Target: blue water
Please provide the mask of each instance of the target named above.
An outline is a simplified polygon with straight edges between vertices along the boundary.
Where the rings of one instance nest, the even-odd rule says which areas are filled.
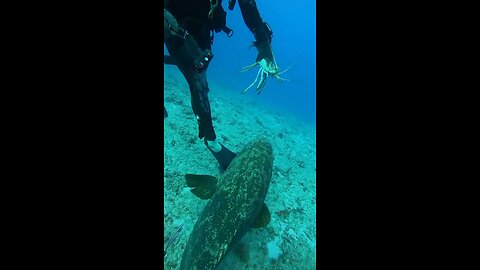
[[[294,62],[294,66],[290,70],[279,76],[291,80],[290,82],[282,81],[269,77],[263,91],[257,98],[261,101],[284,112],[289,113],[311,123],[316,123],[316,13],[316,4],[314,0],[298,1],[277,0],[273,1],[257,0],[257,6],[264,21],[268,23],[273,31],[272,47],[278,64],[281,70],[287,69]],[[209,67],[207,74],[209,81],[216,81],[239,93],[253,82],[259,69],[257,67],[246,73],[237,72],[243,67],[254,63],[258,52],[255,47],[248,48],[254,40],[253,35],[246,26],[242,18],[238,3],[232,12],[227,7],[227,1],[223,1],[223,6],[227,13],[227,25],[234,30],[234,35],[228,38],[224,32],[216,33],[212,50],[214,54],[214,58]],[[249,90],[248,95],[256,95],[254,86]],[[240,94],[238,98],[243,98]]]

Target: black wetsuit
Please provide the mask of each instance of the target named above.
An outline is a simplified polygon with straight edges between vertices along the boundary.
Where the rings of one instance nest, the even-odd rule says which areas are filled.
[[[222,7],[222,0],[214,0],[214,4],[219,1],[219,5],[216,10],[213,20],[208,15],[211,7],[210,0],[164,0],[164,42],[168,50],[170,57],[164,59],[165,63],[176,64],[186,79],[190,89],[192,109],[197,118],[199,127],[199,138],[214,141],[216,137],[212,122],[210,104],[208,97],[209,91],[206,74],[206,70],[211,57],[202,70],[195,68],[195,62],[203,58],[211,49],[211,32],[222,18],[219,19],[215,16],[220,16],[225,13]],[[256,39],[255,45],[266,41],[270,44],[271,40],[271,32],[268,26],[263,21],[258,11],[255,0],[239,0],[238,3],[245,23]]]

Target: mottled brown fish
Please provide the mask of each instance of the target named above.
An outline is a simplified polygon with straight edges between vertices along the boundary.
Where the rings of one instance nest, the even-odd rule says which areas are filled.
[[[193,229],[185,248],[182,259],[180,269],[185,270],[200,270],[215,269],[234,244],[240,240],[250,227],[261,227],[267,225],[270,220],[270,213],[264,202],[270,184],[274,157],[272,147],[269,141],[264,138],[258,138],[248,144],[240,151],[224,173],[218,178],[206,175],[186,175],[187,186],[192,187],[192,193],[202,199],[210,199],[201,214]]]

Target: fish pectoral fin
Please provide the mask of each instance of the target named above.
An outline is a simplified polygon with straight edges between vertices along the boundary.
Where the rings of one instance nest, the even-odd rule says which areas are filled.
[[[258,228],[263,227],[269,224],[271,217],[270,212],[267,206],[266,206],[264,202],[263,205],[258,215],[254,221],[251,227],[254,228]]]
[[[191,192],[199,198],[204,200],[209,199],[212,197],[216,190],[217,178],[213,176],[206,175],[202,175],[186,174],[185,177],[187,186],[192,188]]]

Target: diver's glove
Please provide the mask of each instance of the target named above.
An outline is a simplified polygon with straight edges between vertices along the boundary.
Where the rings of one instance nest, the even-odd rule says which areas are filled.
[[[271,46],[269,42],[265,40],[261,43],[257,45],[255,45],[258,51],[258,55],[256,59],[256,63],[258,63],[264,71],[268,72],[270,74],[275,74],[277,73],[279,69],[274,58]]]
[[[258,49],[258,55],[254,64],[247,66],[243,67],[239,72],[244,72],[248,71],[257,66],[260,66],[259,70],[255,79],[242,93],[246,93],[259,80],[256,90],[257,94],[260,94],[266,82],[268,76],[272,76],[277,79],[282,80],[287,80],[280,77],[279,75],[285,71],[280,72],[280,70],[277,64],[271,47],[272,35],[273,33],[267,23],[263,23],[253,31],[256,41],[252,44]]]
[[[258,55],[256,59],[257,62],[263,59],[265,59],[271,62],[273,62],[273,56],[272,49],[270,43],[268,40],[264,40],[264,41],[260,43],[254,42],[254,46],[256,47],[258,51]]]
[[[270,74],[276,74],[279,68],[276,63],[272,50],[271,44],[273,32],[272,31],[268,24],[264,22],[254,31],[254,35],[256,39],[254,46],[258,49],[258,54],[256,59],[256,63],[257,63],[262,67],[264,71],[268,72]]]

